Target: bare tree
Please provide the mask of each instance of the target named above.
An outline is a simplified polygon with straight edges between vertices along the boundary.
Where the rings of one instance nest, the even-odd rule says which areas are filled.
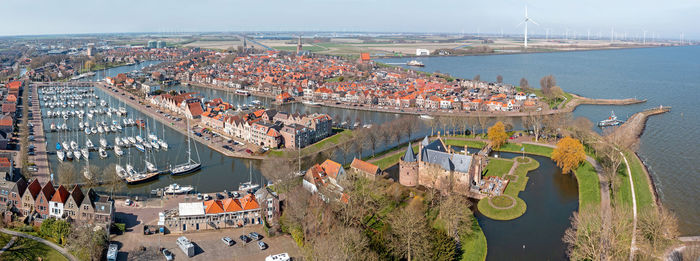
[[[355,139],[352,133],[351,135],[347,135],[340,141],[339,142],[339,146],[338,146],[343,153],[342,160],[343,158],[343,165],[347,164],[347,159],[351,152],[355,146]]]
[[[566,230],[562,240],[568,245],[567,253],[571,260],[622,260],[628,258],[631,240],[632,227],[630,213],[621,208],[614,208],[609,221],[605,216],[604,212],[595,207],[586,207],[575,213],[571,219],[572,226]]]
[[[679,235],[678,226],[678,221],[674,214],[662,206],[655,208],[647,208],[641,213],[638,224],[638,241],[642,252],[641,255],[646,256],[659,256],[663,254],[665,250],[672,246]]]
[[[76,183],[77,179],[76,174],[77,176],[77,173],[73,164],[67,163],[60,163],[58,172],[59,176],[59,184],[64,185],[71,185]]]
[[[529,90],[530,88],[529,84],[526,78],[521,78],[519,84],[520,87],[524,90]]]
[[[543,93],[546,97],[552,97],[552,87],[556,86],[556,81],[553,75],[548,75],[541,78],[540,83],[541,89]]]
[[[478,121],[480,126],[481,126],[482,132],[480,133],[485,134],[486,132],[486,128],[489,127],[491,119],[487,116],[483,115],[483,112],[481,112],[477,114]]]
[[[395,253],[400,257],[405,258],[410,261],[415,257],[425,257],[425,255],[429,255],[428,247],[430,244],[427,239],[429,236],[429,232],[426,226],[427,222],[423,212],[411,206],[408,206],[397,211],[389,219],[389,223],[391,227],[393,236],[391,237],[392,245]]]
[[[438,125],[437,119],[433,119],[435,118],[427,120],[427,124],[431,129],[431,135],[429,136],[433,136],[435,131],[435,129]]]
[[[392,134],[391,128],[392,128],[390,123],[384,123],[381,128],[381,135],[379,136],[382,144],[387,147],[389,147],[391,139],[391,132]]]
[[[374,158],[376,149],[377,144],[380,140],[381,132],[381,128],[377,125],[373,125],[369,130],[367,137],[367,139],[371,147],[372,151],[372,155]]]
[[[503,76],[499,74],[498,76],[497,74],[497,83],[502,83],[503,81]]]
[[[477,125],[479,125],[480,121],[479,121],[478,117],[469,117],[468,116],[467,121],[470,126],[470,131],[472,135],[476,135]]]
[[[444,223],[447,234],[451,237],[456,237],[460,234],[466,234],[471,232],[471,219],[472,213],[469,208],[472,204],[462,196],[456,193],[452,193],[441,200],[439,208],[439,217]]]
[[[543,126],[543,116],[537,113],[528,113],[526,120],[524,122],[527,126],[528,129],[532,129],[535,136],[536,142],[540,140],[539,139]]]
[[[292,158],[270,158],[261,162],[260,171],[267,179],[273,182],[275,188],[278,193],[284,193],[290,190],[295,184],[295,176],[294,174],[296,167],[294,163],[296,159]]]

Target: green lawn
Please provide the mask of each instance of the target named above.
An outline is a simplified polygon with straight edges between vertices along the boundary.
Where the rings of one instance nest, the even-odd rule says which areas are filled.
[[[67,260],[62,254],[57,251],[46,245],[30,239],[18,237],[14,245],[0,256],[0,260],[6,261],[35,260],[41,258],[44,260]],[[4,238],[4,236],[8,236],[10,235],[2,234]]]
[[[525,148],[524,150],[525,154],[531,154],[543,156],[550,157],[553,150],[553,148],[548,147],[529,144],[524,144],[506,143],[498,150],[500,151],[517,153],[521,153],[521,148]]]
[[[574,170],[574,172],[577,178],[579,194],[579,208],[591,205],[595,206],[599,206],[601,201],[600,194],[600,186],[598,176],[594,168],[591,164],[585,161],[578,169]]]
[[[502,177],[503,175],[508,173],[514,163],[513,164],[513,160],[508,159],[490,158],[487,166],[486,167],[484,176],[497,176]]]
[[[496,209],[489,204],[488,199],[480,200],[477,206],[480,212],[491,219],[500,220],[511,220],[519,217],[523,215],[527,208],[527,204],[519,197],[519,193],[525,190],[528,180],[527,173],[538,168],[540,163],[531,158],[525,158],[530,160],[526,163],[519,163],[515,170],[514,175],[517,176],[517,180],[509,182],[504,193],[514,198],[516,205],[508,209]],[[496,197],[491,199],[494,205],[503,207],[511,205],[512,201],[506,197]],[[489,162],[490,166],[493,159]],[[523,160],[519,160],[519,162],[523,162]]]
[[[633,180],[635,187],[635,194],[637,202],[637,205],[640,211],[646,208],[651,207],[655,207],[654,199],[649,182],[643,169],[644,168],[642,164],[639,160],[633,153],[627,152],[625,156],[629,162]]]
[[[454,147],[464,147],[465,145],[469,147],[470,148],[482,148],[486,146],[486,143],[482,141],[466,140],[461,140],[445,138],[444,141],[446,145],[450,145]]]
[[[319,46],[311,45],[303,45],[301,50],[313,52],[317,52],[327,50],[324,48]],[[296,51],[297,47],[298,46],[272,46],[270,47],[277,50],[290,51]]]
[[[336,144],[331,146],[337,145],[341,138],[352,134],[352,130],[343,129],[339,129],[333,128],[334,135],[331,136],[311,145],[301,149],[302,155],[308,155],[311,153],[315,153],[323,149],[331,143]],[[288,152],[283,149],[273,149],[268,152],[268,156],[272,156],[281,157],[286,156]]]
[[[388,156],[375,161],[370,162],[376,165],[380,168],[380,169],[385,170],[390,167],[399,162],[400,158],[404,155],[403,151],[405,150],[405,146],[400,148],[399,152],[396,152],[396,150],[392,150],[393,155]],[[419,145],[413,145],[412,148],[414,152],[418,151]],[[381,154],[384,155],[386,154]]]
[[[623,206],[631,209],[632,205],[632,198],[629,179],[626,167],[623,161],[619,168],[616,182],[617,182],[615,191],[611,193],[611,197],[612,201],[619,206]]]
[[[487,249],[487,242],[485,236],[476,219],[477,218],[472,217],[473,223],[472,228],[472,232],[468,235],[462,235],[460,239],[462,243],[462,248],[463,252],[460,258],[461,261],[483,261],[486,259]]]

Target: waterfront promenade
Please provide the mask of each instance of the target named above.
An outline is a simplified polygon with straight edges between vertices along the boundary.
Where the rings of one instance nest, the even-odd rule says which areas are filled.
[[[42,183],[46,183],[50,178],[51,170],[48,158],[48,146],[45,135],[42,117],[43,117],[40,106],[37,86],[32,83],[29,87],[30,93],[32,96],[30,109],[33,114],[33,118],[29,122],[33,124],[33,128],[35,141],[29,143],[35,145],[35,155],[29,157],[29,162],[34,163],[37,168],[37,172],[33,172],[32,177],[37,178]],[[23,117],[27,117],[24,114]]]
[[[181,133],[184,135],[188,135],[189,130],[187,130],[186,121],[177,121],[167,118],[162,114],[157,113],[155,107],[147,108],[147,102],[142,98],[134,95],[121,89],[110,88],[102,83],[94,83],[94,86],[100,89],[106,93],[135,109]],[[208,140],[204,139],[204,137],[199,137],[195,135],[191,135],[192,139],[226,156],[239,158],[252,159],[263,159],[264,156],[251,155],[245,151],[245,147],[231,145],[228,145],[234,148],[233,152],[222,147],[226,144],[221,137]],[[197,125],[198,120],[191,120],[190,127]],[[171,115],[178,115],[174,112],[170,112]]]

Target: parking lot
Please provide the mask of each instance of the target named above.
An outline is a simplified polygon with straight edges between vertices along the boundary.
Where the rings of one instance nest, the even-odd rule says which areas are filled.
[[[146,247],[167,248],[174,254],[174,260],[205,260],[209,261],[220,260],[264,260],[267,256],[286,252],[297,259],[300,257],[300,251],[290,236],[286,235],[268,238],[265,235],[262,225],[255,225],[241,228],[230,229],[210,230],[184,234],[195,246],[195,254],[192,258],[188,258],[176,245],[176,239],[183,234],[172,234],[164,235],[160,234],[144,235],[138,229],[115,237],[111,240],[116,242],[120,247],[119,249],[118,260],[129,260],[128,252],[133,251],[142,246]],[[257,232],[264,237],[260,240],[267,244],[268,248],[262,251],[259,247],[257,241],[253,240],[246,244],[242,242],[238,237],[251,232]],[[229,237],[236,242],[231,246],[226,245],[222,240],[223,237]]]

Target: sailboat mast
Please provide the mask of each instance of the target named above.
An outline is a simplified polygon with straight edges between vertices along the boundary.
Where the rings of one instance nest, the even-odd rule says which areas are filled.
[[[191,163],[192,159],[191,158],[191,146],[190,137],[189,122],[189,118],[186,117],[186,129],[188,145],[188,164]]]

